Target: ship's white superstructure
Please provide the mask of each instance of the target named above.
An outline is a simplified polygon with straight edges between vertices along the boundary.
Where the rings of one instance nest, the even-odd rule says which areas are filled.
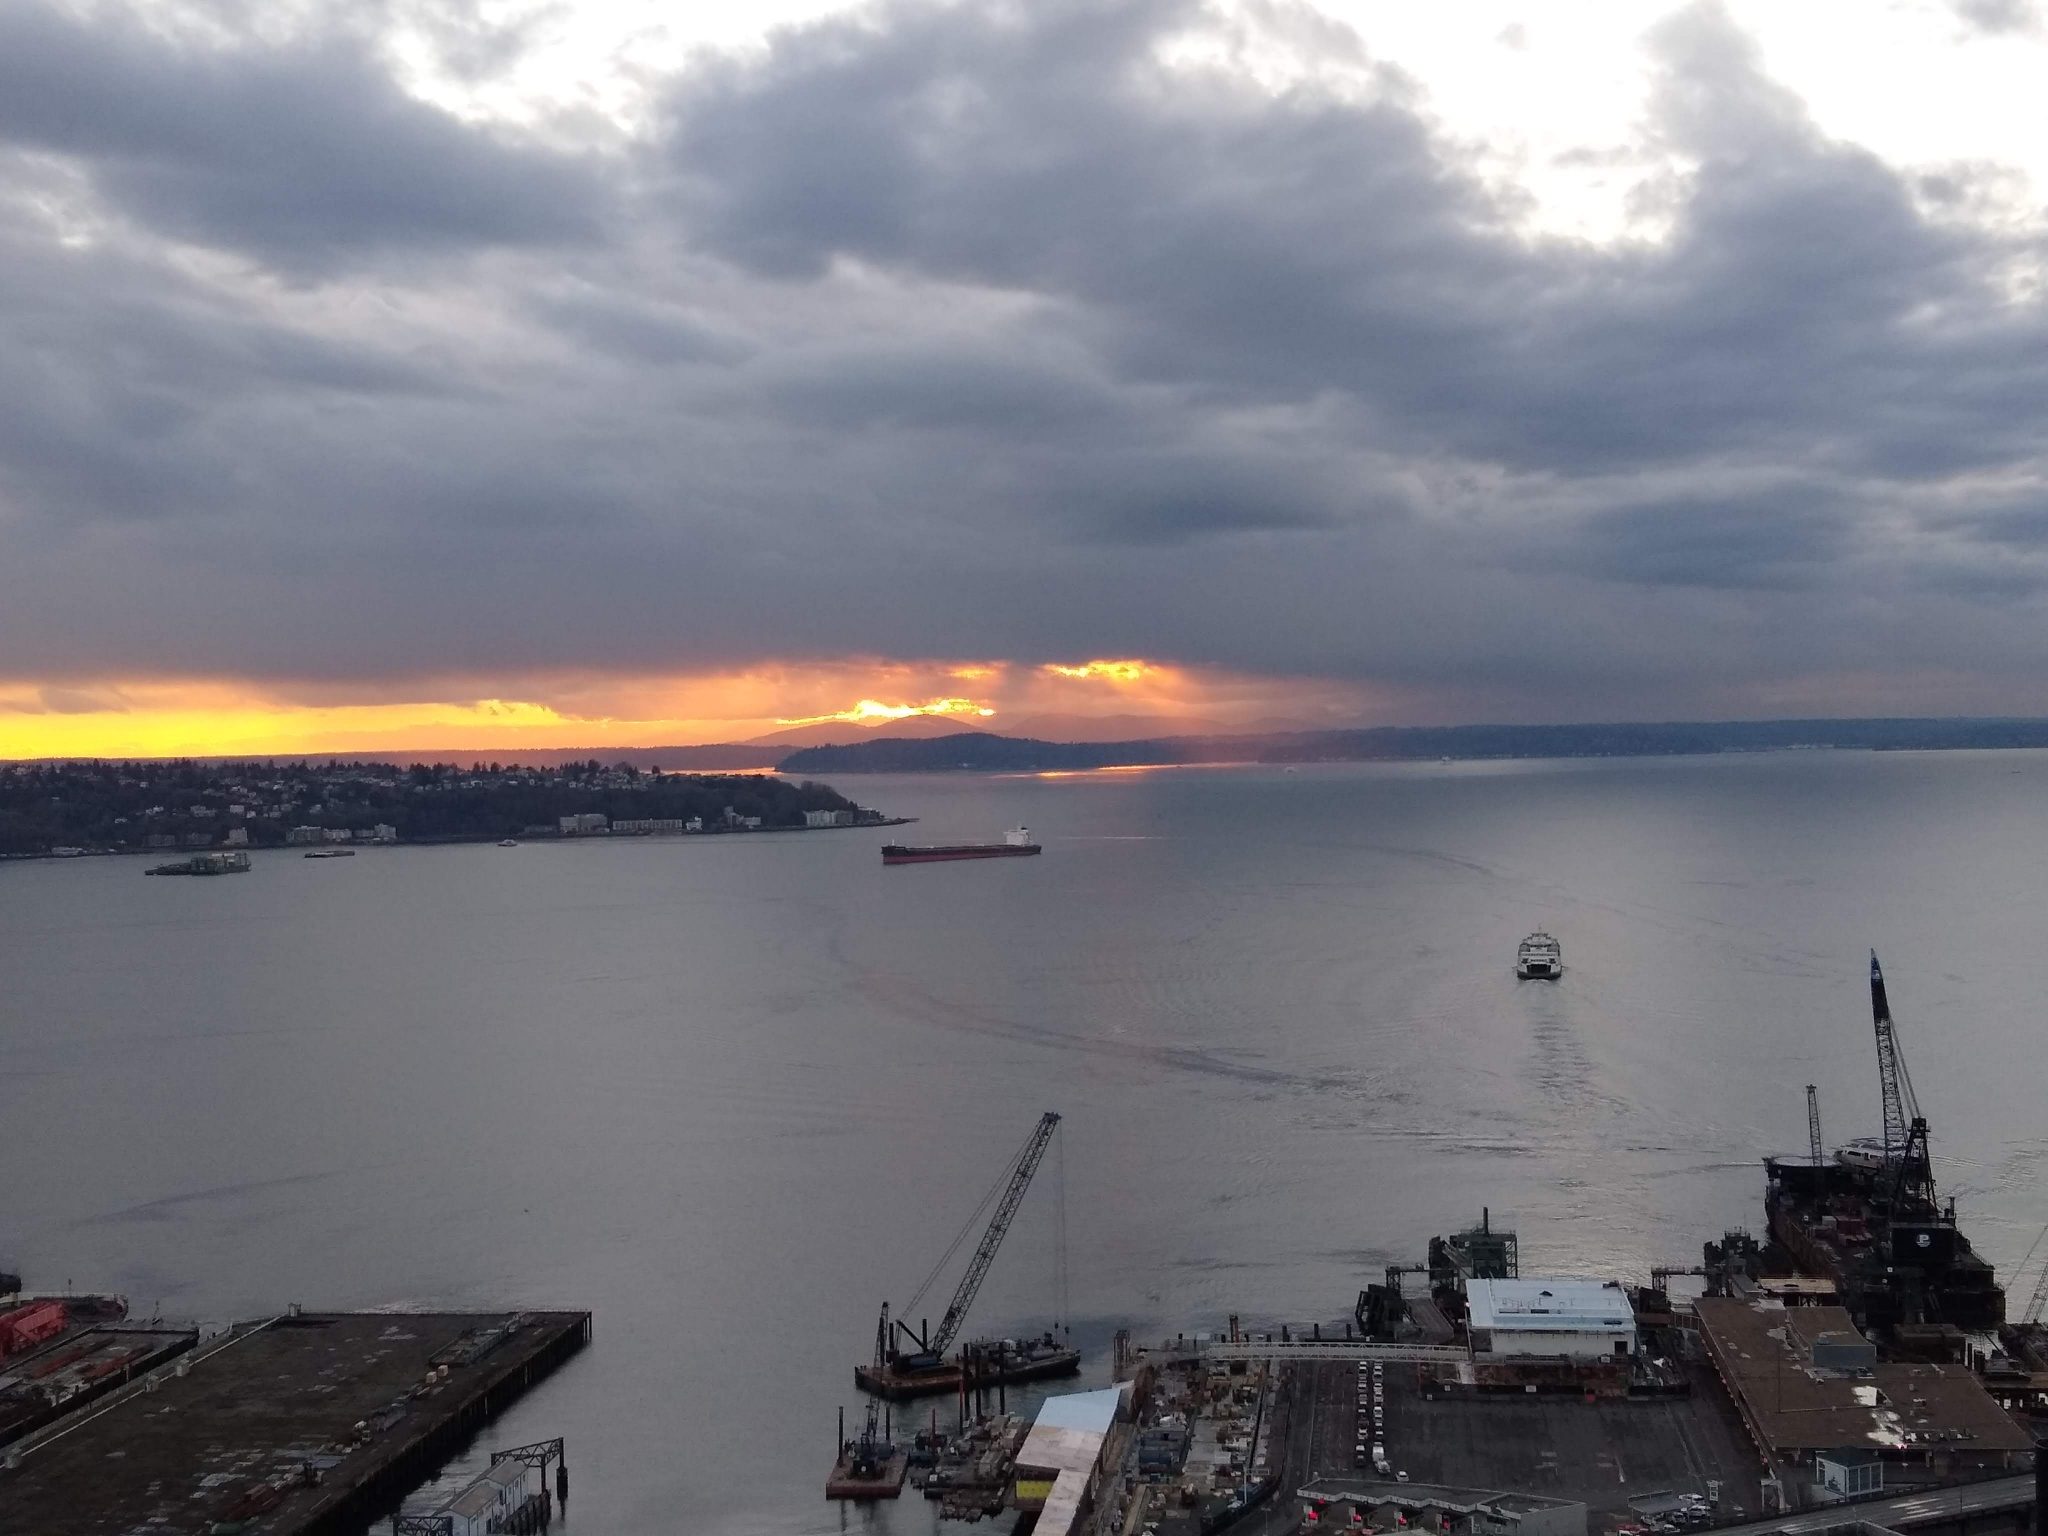
[[[1516,969],[1520,979],[1556,979],[1562,972],[1561,948],[1557,940],[1548,934],[1540,931],[1529,935],[1519,946]]]

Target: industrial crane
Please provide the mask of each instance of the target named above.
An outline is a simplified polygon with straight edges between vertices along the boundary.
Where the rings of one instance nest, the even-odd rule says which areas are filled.
[[[1824,1160],[1824,1144],[1817,1095],[1817,1085],[1809,1083],[1805,1088],[1807,1104],[1810,1158],[1815,1167],[1820,1167]]]
[[[1926,1121],[1920,1112],[1909,1075],[1899,1050],[1878,957],[1871,951],[1870,988],[1883,1103],[1883,1138],[1885,1163],[1894,1170],[1893,1202],[1896,1207],[1902,1200],[1921,1200],[1931,1207],[1935,1199]]]
[[[877,1329],[875,1367],[908,1375],[940,1369],[1038,1167],[1062,1117],[1047,1110],[1010,1163],[999,1201],[935,1331],[928,1333],[909,1327],[900,1317],[892,1323],[886,1302]],[[963,1240],[975,1217],[971,1218],[907,1306],[914,1307]],[[915,1348],[899,1352],[895,1336],[899,1333]]]
[[[2041,1324],[2044,1308],[2048,1308],[2048,1265],[2045,1265],[2021,1321],[2023,1327],[2033,1327]]]

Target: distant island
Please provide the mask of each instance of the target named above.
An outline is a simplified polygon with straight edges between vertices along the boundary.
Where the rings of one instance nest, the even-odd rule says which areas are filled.
[[[848,742],[767,749],[767,742],[607,750],[608,762],[535,750],[518,762],[402,764],[353,758],[0,763],[0,858],[350,842],[443,842],[566,837],[720,833],[901,824],[806,776],[815,774],[1068,771],[1143,766],[1670,756],[1832,749],[1878,751],[2048,748],[2048,720],[2028,718],[1861,718],[1752,721],[1405,727],[1188,735],[1105,742],[1041,740],[978,730],[936,735],[875,735]],[[672,771],[751,760],[758,771],[747,774]]]
[[[545,767],[355,762],[82,762],[0,765],[0,857],[356,843],[459,842],[670,834],[701,835],[901,824],[842,796],[827,785],[766,775],[708,775],[673,773],[592,759]]]
[[[785,755],[775,764],[779,774],[949,771],[1018,772],[1233,763],[1303,764],[1321,762],[1668,756],[1822,749],[1869,750],[1939,750],[2048,747],[2048,719],[1977,719],[1814,719],[1732,722],[1393,727],[1235,735],[1171,736],[1121,742],[1057,742],[1008,737],[980,731],[918,739],[885,737],[846,744],[803,748]]]

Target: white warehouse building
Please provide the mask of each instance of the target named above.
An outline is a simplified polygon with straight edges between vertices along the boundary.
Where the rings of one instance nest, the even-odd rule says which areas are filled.
[[[1633,1355],[1637,1347],[1635,1319],[1628,1296],[1617,1281],[1529,1278],[1525,1279],[1471,1279],[1466,1282],[1471,1346],[1476,1355],[1511,1356],[1564,1356],[1582,1361]]]

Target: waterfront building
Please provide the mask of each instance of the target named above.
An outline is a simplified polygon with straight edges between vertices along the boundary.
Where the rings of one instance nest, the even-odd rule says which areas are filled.
[[[1470,1337],[1475,1355],[1522,1356],[1562,1356],[1577,1360],[1597,1360],[1634,1355],[1637,1345],[1636,1321],[1629,1299],[1618,1282],[1554,1278],[1474,1279],[1466,1281]]]

